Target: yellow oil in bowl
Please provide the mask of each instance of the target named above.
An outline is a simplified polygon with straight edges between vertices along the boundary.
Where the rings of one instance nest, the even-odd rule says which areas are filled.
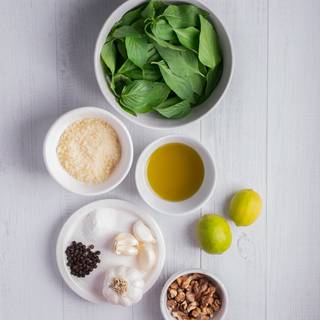
[[[170,143],[160,147],[153,152],[150,157],[147,164],[147,176],[150,186],[157,195],[163,199],[170,201],[183,201],[193,196],[200,188],[204,179],[204,175],[205,173],[203,161],[197,152],[192,148],[187,145],[180,143]]]

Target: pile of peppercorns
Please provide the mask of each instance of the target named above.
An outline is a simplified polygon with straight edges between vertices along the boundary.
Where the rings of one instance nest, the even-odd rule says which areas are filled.
[[[90,274],[93,270],[97,268],[97,264],[101,262],[99,256],[101,251],[93,251],[94,245],[87,246],[80,242],[73,241],[67,248],[65,252],[67,257],[67,265],[70,269],[71,274],[78,277],[84,277]]]

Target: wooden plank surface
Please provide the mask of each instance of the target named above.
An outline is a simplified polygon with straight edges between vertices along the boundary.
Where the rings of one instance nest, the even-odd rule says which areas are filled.
[[[182,269],[200,266],[215,272],[227,286],[230,296],[230,307],[227,319],[315,320],[320,318],[320,262],[318,246],[320,241],[319,195],[320,177],[319,121],[320,81],[319,68],[320,40],[319,0],[283,0],[203,1],[215,11],[225,24],[233,40],[236,61],[235,72],[231,87],[220,106],[203,121],[177,131],[201,140],[213,154],[218,170],[218,182],[214,196],[203,208],[202,213],[211,212],[226,214],[226,203],[232,193],[239,188],[250,187],[258,190],[264,199],[263,215],[254,226],[240,229],[233,226],[234,236],[232,248],[223,256],[210,256],[202,252],[196,245],[193,233],[194,224],[201,212],[181,219],[174,219],[152,212],[142,201],[137,193],[132,172],[121,186],[106,196],[89,199],[69,193],[60,188],[47,174],[42,161],[42,141],[50,124],[61,114],[76,107],[87,105],[107,107],[95,81],[92,65],[93,48],[96,36],[104,20],[122,1],[92,0],[13,0],[0,2],[0,30],[1,35],[0,70],[2,76],[0,90],[1,115],[0,120],[0,189],[2,208],[0,215],[0,319],[56,320],[61,319],[160,320],[159,296],[162,285],[169,275]],[[136,203],[156,218],[163,232],[167,245],[167,258],[165,267],[159,281],[137,306],[128,309],[106,305],[96,306],[81,300],[65,286],[56,270],[54,249],[57,235],[65,219],[83,204],[105,197],[122,198]],[[133,137],[135,148],[135,160],[143,148],[154,139],[176,131],[159,132],[143,129],[126,122]]]

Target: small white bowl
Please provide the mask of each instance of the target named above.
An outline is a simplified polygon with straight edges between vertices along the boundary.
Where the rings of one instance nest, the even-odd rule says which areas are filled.
[[[192,213],[200,209],[203,204],[210,198],[214,190],[216,179],[216,174],[215,165],[212,157],[208,150],[199,142],[191,138],[179,135],[172,135],[163,137],[153,142],[146,147],[141,154],[137,162],[135,174],[136,185],[140,195],[148,205],[159,212],[170,215],[183,215]],[[174,202],[165,200],[159,197],[152,189],[148,181],[146,170],[149,158],[153,152],[161,146],[170,143],[180,143],[188,145],[196,151],[203,161],[205,172],[204,179],[200,188],[193,196],[183,201]]]
[[[99,195],[108,192],[113,189],[121,183],[127,175],[131,167],[133,158],[133,146],[131,137],[129,132],[123,123],[115,116],[105,110],[94,107],[82,107],[66,113],[55,121],[49,130],[44,140],[43,153],[44,160],[46,167],[52,178],[58,182],[64,188],[74,193],[89,196]],[[121,145],[121,156],[120,161],[111,175],[105,182],[97,184],[86,184],[77,180],[67,173],[60,163],[56,151],[59,140],[62,134],[71,124],[85,118],[101,118],[107,122],[113,127],[117,134]]]
[[[189,274],[194,273],[198,273],[203,274],[209,278],[217,288],[217,291],[220,296],[222,301],[222,305],[220,310],[215,314],[212,320],[220,320],[224,319],[227,313],[229,301],[228,298],[228,294],[226,289],[222,282],[212,273],[208,271],[201,269],[192,269],[190,270],[186,270],[182,272],[178,272],[174,274],[168,279],[163,288],[161,293],[160,300],[160,306],[162,314],[165,320],[175,320],[171,313],[168,309],[166,304],[167,300],[167,293],[168,289],[172,282],[174,282],[178,277]]]
[[[125,2],[116,9],[108,18],[102,28],[98,36],[96,43],[94,55],[94,65],[96,78],[101,91],[108,103],[123,116],[133,122],[144,127],[155,129],[171,129],[183,126],[189,124],[202,118],[210,112],[220,101],[223,97],[230,84],[233,72],[234,61],[231,40],[223,24],[210,8],[209,8],[200,0],[175,0],[166,2],[180,2],[193,4],[209,12],[209,18],[213,23],[218,34],[223,57],[224,68],[223,73],[218,85],[206,101],[192,110],[190,114],[184,118],[175,120],[171,119],[166,119],[152,112],[145,114],[140,114],[136,117],[126,112],[122,109],[108,85],[102,63],[100,57],[100,53],[102,48],[105,43],[106,39],[114,24],[121,19],[124,14],[146,1],[144,0],[131,0]]]

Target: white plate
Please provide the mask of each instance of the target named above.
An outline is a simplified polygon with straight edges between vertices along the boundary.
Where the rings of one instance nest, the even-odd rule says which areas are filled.
[[[157,261],[155,265],[144,277],[145,283],[145,292],[149,290],[157,280],[162,270],[165,259],[165,245],[161,230],[156,222],[151,216],[132,204],[126,201],[110,199],[93,202],[81,208],[77,211],[67,220],[62,229],[57,240],[56,255],[59,270],[64,280],[71,289],[81,297],[91,302],[98,303],[106,302],[101,293],[105,269],[112,266],[121,265],[134,265],[136,262],[136,257],[117,256],[112,251],[112,244],[114,236],[121,232],[130,232],[134,221],[140,219],[149,227],[157,241],[156,247],[157,251]],[[66,257],[65,250],[73,240],[82,242],[87,245],[93,244],[96,250],[101,251],[101,262],[95,270],[89,275],[84,278],[78,278],[71,275],[69,269],[66,265]],[[105,208],[110,210],[110,214],[114,214],[118,218],[113,229],[108,232],[104,238],[96,241],[87,240],[82,232],[82,223],[87,215],[94,210],[100,208]]]

